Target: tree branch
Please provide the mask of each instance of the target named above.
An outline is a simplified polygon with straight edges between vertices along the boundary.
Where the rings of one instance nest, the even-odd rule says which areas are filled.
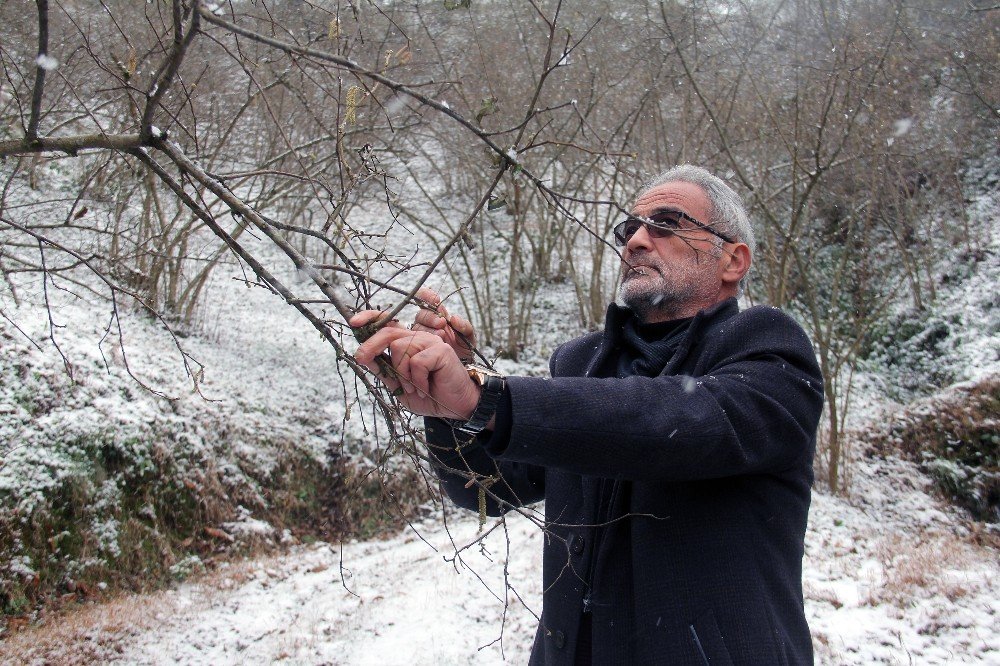
[[[0,158],[17,155],[47,152],[60,152],[75,156],[80,150],[95,149],[107,149],[125,152],[129,152],[144,146],[151,145],[150,141],[137,134],[114,135],[100,134],[88,134],[54,138],[39,137],[0,141]]]

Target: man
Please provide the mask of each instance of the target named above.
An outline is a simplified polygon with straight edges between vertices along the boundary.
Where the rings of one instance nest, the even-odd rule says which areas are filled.
[[[382,329],[359,348],[356,358],[377,373],[376,355],[387,353],[396,372],[382,378],[405,406],[427,418],[427,440],[442,464],[441,477],[447,492],[459,506],[478,509],[478,489],[467,485],[468,470],[499,479],[489,486],[488,512],[494,515],[544,498],[547,527],[543,563],[543,611],[532,651],[531,664],[811,664],[811,641],[803,610],[801,569],[816,430],[822,406],[822,380],[811,345],[800,327],[776,308],[758,306],[740,312],[735,298],[750,266],[755,239],[738,195],[702,168],[684,165],[663,173],[642,190],[628,219],[614,230],[622,251],[622,273],[617,303],[609,307],[604,332],[585,335],[559,347],[550,360],[551,379],[491,376],[479,369],[468,371],[458,356],[469,355],[454,330],[471,335],[469,324],[442,311],[421,311],[414,331],[395,325]],[[357,315],[351,325],[368,323],[377,313]]]

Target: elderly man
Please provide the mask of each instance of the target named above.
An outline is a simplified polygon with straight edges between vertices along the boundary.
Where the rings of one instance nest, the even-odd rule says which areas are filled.
[[[613,230],[623,255],[618,302],[609,307],[603,332],[588,334],[559,346],[550,361],[551,379],[505,376],[463,362],[469,351],[455,331],[471,336],[471,325],[441,309],[419,313],[414,331],[389,325],[359,347],[356,359],[378,373],[377,355],[386,353],[396,371],[381,378],[410,410],[426,416],[427,441],[440,461],[445,490],[459,506],[478,509],[478,490],[465,484],[469,470],[495,479],[488,490],[490,514],[545,499],[546,529],[543,570],[543,607],[530,664],[811,664],[811,641],[803,610],[801,564],[810,493],[815,436],[822,405],[822,380],[810,343],[798,324],[776,308],[759,306],[740,311],[735,298],[751,263],[754,241],[747,215],[736,193],[704,169],[684,164],[660,175],[641,191],[628,218]],[[368,310],[352,319],[353,326],[368,322],[377,314]]]

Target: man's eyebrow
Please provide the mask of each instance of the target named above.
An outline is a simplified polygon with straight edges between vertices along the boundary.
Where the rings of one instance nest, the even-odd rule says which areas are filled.
[[[673,207],[663,207],[652,210],[647,217],[647,219],[662,213],[673,213],[678,215],[682,218],[690,221],[697,225],[701,224],[691,215],[680,209]]]

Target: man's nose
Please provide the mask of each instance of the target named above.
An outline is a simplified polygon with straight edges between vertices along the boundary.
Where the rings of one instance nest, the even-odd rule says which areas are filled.
[[[630,237],[626,244],[626,249],[630,254],[643,249],[648,251],[652,249],[652,239],[647,229],[646,225],[641,225],[637,231]]]

